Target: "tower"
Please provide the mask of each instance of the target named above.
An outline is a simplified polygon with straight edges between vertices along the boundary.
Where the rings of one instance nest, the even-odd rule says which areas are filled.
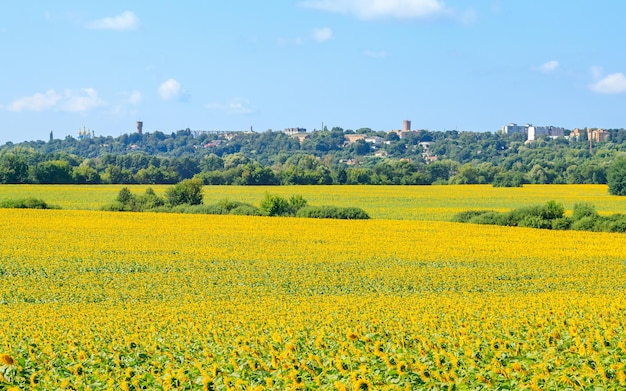
[[[141,121],[136,121],[136,131],[138,134],[142,134],[143,122]]]
[[[411,121],[409,120],[404,120],[403,123],[403,131],[406,132],[411,130]]]

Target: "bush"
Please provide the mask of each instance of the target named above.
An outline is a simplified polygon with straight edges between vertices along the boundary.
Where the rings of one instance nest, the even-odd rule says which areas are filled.
[[[203,195],[202,190],[203,183],[201,179],[186,179],[167,189],[165,194],[167,205],[174,206],[185,204],[192,205],[198,205],[202,204]]]
[[[466,211],[460,212],[454,215],[451,221],[454,222],[459,222],[466,223],[468,222],[475,217],[480,216],[487,213],[493,213],[492,211],[484,210],[470,210]]]
[[[475,224],[498,225],[507,225],[507,220],[505,214],[493,211],[488,212],[480,214],[471,218],[468,222]]]
[[[266,193],[265,198],[261,201],[260,210],[263,215],[272,216],[294,216],[299,210],[307,205],[307,201],[300,195],[292,195],[289,200],[286,199],[277,195],[273,195]]]
[[[229,214],[234,215],[259,216],[261,215],[261,214],[260,210],[252,205],[247,204],[243,204],[231,209]]]
[[[573,208],[573,212],[572,219],[575,221],[579,220],[585,217],[591,217],[595,218],[598,217],[598,213],[596,211],[595,206],[589,203],[584,202],[582,203],[575,203]]]
[[[585,231],[593,231],[598,217],[587,216],[579,219],[573,222],[571,228],[572,230]]]
[[[523,218],[519,221],[518,226],[521,227],[533,228],[546,229],[552,229],[552,222],[539,216],[528,215]]]
[[[307,206],[302,208],[297,212],[296,217],[309,218],[343,219],[370,219],[369,215],[363,210],[360,208],[350,207],[344,208],[332,206]]]
[[[559,218],[552,221],[552,229],[557,230],[568,230],[570,229],[572,224],[572,220],[571,219],[566,217],[561,217],[563,218]]]
[[[56,206],[48,205],[44,200],[30,197],[32,198],[15,199],[11,199],[0,202],[0,208],[6,208],[29,209],[61,209]]]

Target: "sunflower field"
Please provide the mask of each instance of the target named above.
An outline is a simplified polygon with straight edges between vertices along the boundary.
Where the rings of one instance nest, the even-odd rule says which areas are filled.
[[[626,389],[626,237],[621,234],[545,230],[410,220],[370,220],[350,221],[268,217],[103,212],[90,210],[1,210],[0,215],[0,390],[351,390],[594,390]]]

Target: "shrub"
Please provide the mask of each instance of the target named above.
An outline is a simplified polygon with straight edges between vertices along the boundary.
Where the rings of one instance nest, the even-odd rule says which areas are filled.
[[[203,195],[202,190],[203,183],[201,179],[186,179],[167,189],[165,195],[167,203],[171,206],[175,206],[185,204],[194,205],[198,205],[202,204]]]
[[[466,211],[460,212],[454,215],[451,221],[454,222],[460,222],[465,223],[469,222],[472,218],[488,213],[492,213],[492,211],[484,210],[470,210]]]
[[[254,206],[252,205],[247,204],[243,204],[231,209],[229,214],[234,215],[258,216],[262,215],[261,214],[260,210]]]
[[[563,218],[559,218],[552,221],[552,229],[557,230],[569,230],[571,227],[572,223],[572,219],[565,217],[561,217]]]
[[[476,224],[499,225],[507,225],[506,215],[498,212],[491,211],[489,212],[480,214],[471,218],[468,222],[471,223]]]
[[[7,208],[30,209],[61,209],[56,206],[49,205],[44,201],[40,199],[30,197],[32,198],[15,199],[11,199],[0,202],[0,208]]]
[[[293,215],[292,208],[289,201],[286,199],[277,195],[273,195],[266,193],[265,196],[260,205],[260,210],[263,215],[270,216],[286,216]]]
[[[598,218],[598,216],[587,216],[579,219],[573,222],[571,228],[573,230],[586,231],[590,231],[594,230],[594,227]]]
[[[582,203],[575,203],[573,208],[573,212],[572,219],[575,221],[579,220],[585,217],[594,217],[592,218],[598,217],[598,213],[596,211],[595,206],[589,203],[584,202]]]
[[[307,206],[300,209],[296,215],[297,217],[310,218],[342,219],[370,219],[369,215],[363,210],[360,208],[350,207],[344,208],[332,206]]]
[[[552,222],[539,216],[528,215],[523,218],[519,221],[518,226],[521,227],[535,228],[544,229],[552,229]]]

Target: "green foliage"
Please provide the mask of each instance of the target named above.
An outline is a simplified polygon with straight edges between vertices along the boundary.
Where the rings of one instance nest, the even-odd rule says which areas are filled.
[[[29,209],[61,209],[55,206],[49,205],[44,201],[40,199],[36,198],[23,198],[21,199],[11,199],[0,201],[0,208],[6,208]]]
[[[583,202],[581,203],[575,203],[573,209],[572,219],[575,221],[579,220],[585,217],[591,217],[595,219],[598,215],[594,205],[589,203]]]
[[[607,181],[608,183],[609,193],[613,195],[626,196],[626,157],[620,157],[614,161],[612,165],[608,169]]]
[[[260,210],[263,215],[270,216],[295,216],[299,210],[307,205],[307,201],[300,195],[294,195],[287,199],[277,195],[266,193],[264,198],[261,202],[260,206]]]
[[[454,215],[451,221],[454,222],[466,223],[470,222],[473,218],[481,216],[485,214],[491,213],[495,213],[494,212],[486,210],[469,210],[461,212],[460,212]]]
[[[193,205],[197,205],[202,204],[202,197],[203,199],[202,190],[203,182],[199,179],[187,179],[180,182],[174,186],[167,189],[166,194],[165,192],[166,203],[171,206],[175,206],[184,204]]]
[[[307,206],[302,208],[296,213],[296,217],[311,218],[343,219],[349,219],[353,220],[360,219],[369,219],[369,216],[363,209],[354,207],[344,207],[346,208],[331,206]]]
[[[600,216],[596,211],[594,206],[588,203],[575,203],[572,217],[566,217],[563,205],[553,200],[543,205],[515,209],[509,212],[501,213],[490,211],[471,210],[458,213],[452,218],[452,222],[514,226],[544,229],[613,232],[626,232],[626,215],[616,214],[609,216]]]
[[[289,216],[293,214],[289,201],[286,199],[277,195],[272,195],[267,192],[260,205],[260,209],[262,213],[267,216]]]
[[[523,175],[518,172],[506,171],[504,172],[500,172],[495,175],[492,183],[493,187],[523,187]]]

